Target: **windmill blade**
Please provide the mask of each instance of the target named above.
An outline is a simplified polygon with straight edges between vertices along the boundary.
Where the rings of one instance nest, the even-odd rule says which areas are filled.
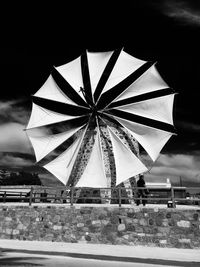
[[[113,52],[109,52],[110,56],[109,60],[100,78],[95,90],[94,95],[94,99],[95,103],[97,102],[104,88],[105,84],[106,84],[109,77],[111,73],[112,72],[115,65],[121,52],[122,48],[121,49],[117,49]]]
[[[83,81],[83,86],[82,88],[86,102],[91,106],[93,106],[93,98],[91,86],[89,70],[87,54],[86,50],[81,56],[81,69]]]
[[[132,97],[138,96],[144,94],[157,91],[163,89],[168,88],[168,86],[167,84],[162,78],[158,72],[155,66],[155,62],[146,72],[142,72],[144,73],[134,81],[130,86],[126,88],[127,89],[121,93],[117,98],[116,101],[118,101]]]
[[[101,149],[100,139],[99,135],[99,131],[97,129],[97,133],[95,138],[95,142],[92,149],[89,160],[85,169],[80,179],[76,185],[76,187],[89,187],[98,188],[107,187],[107,179],[105,173],[103,162],[103,159]]]
[[[56,112],[52,112],[52,111],[41,107],[34,103],[33,102],[32,108],[32,112],[27,126],[26,129],[27,130],[32,128],[44,126],[60,122],[69,121],[74,119],[74,116],[66,115],[61,114]],[[82,116],[83,117],[85,118],[85,116]],[[80,117],[77,118],[80,118],[81,116]]]
[[[147,62],[145,63],[133,72],[127,77],[125,78],[113,87],[111,88],[107,91],[102,94],[97,105],[97,106],[99,109],[103,109],[107,107],[112,101],[116,99],[136,80],[154,64],[153,62]]]
[[[146,118],[150,118],[150,119],[159,121],[167,123],[173,125],[173,119],[172,114],[174,98],[174,94],[170,94],[165,96],[147,100],[130,104],[118,107],[115,108],[118,110],[122,110],[122,111],[138,115]]]
[[[114,53],[116,53],[115,57],[116,57],[114,66],[112,66],[112,67],[109,78],[106,83],[103,89],[103,93],[109,90],[122,81],[134,72],[144,64],[147,62],[145,61],[144,61],[130,55],[124,51],[120,49],[119,49]]]
[[[36,136],[32,136],[27,131],[30,140],[32,144],[36,157],[36,161],[38,162],[47,155],[64,142],[68,139],[74,134],[79,131],[82,127],[83,126],[73,129],[69,129],[68,131],[57,134],[51,135],[46,135],[41,137]]]
[[[43,108],[51,110],[51,111],[63,114],[74,116],[79,116],[87,114],[91,112],[89,109],[79,106],[72,105],[51,100],[38,97],[34,96],[32,96],[33,98],[33,102]]]
[[[114,101],[109,105],[108,105],[106,109],[108,109],[123,106],[130,104],[131,104],[147,100],[159,97],[168,96],[166,95],[176,94],[172,88],[164,88],[159,90],[150,92],[135,96],[123,99],[118,101]]]
[[[54,160],[43,166],[46,169],[56,177],[65,185],[66,185],[68,181],[75,162],[81,145],[83,138],[86,132],[86,128],[83,132],[75,141],[69,148],[56,158]]]
[[[117,120],[123,127],[129,131],[132,135],[141,145],[144,148],[154,162],[156,160],[161,150],[173,134],[173,133],[168,132],[157,129],[133,122],[114,116],[115,120]]]
[[[78,105],[74,102],[65,94],[63,92],[58,86],[54,79],[53,79],[52,75],[49,75],[49,76],[43,85],[34,95],[35,96],[41,98],[47,99],[60,102],[67,104],[74,105]]]
[[[74,60],[66,64],[56,67],[55,68],[60,74],[64,79],[63,81],[62,79],[63,84],[66,80],[68,82],[66,83],[65,84],[66,88],[65,92],[69,91],[68,90],[68,84],[72,87],[79,96],[79,98],[82,98],[82,102],[78,104],[81,105],[88,106],[88,105],[85,101],[85,99],[80,89],[80,88],[84,88],[82,73],[81,62],[81,57],[79,57]],[[52,73],[53,77],[55,78],[53,74],[55,73]],[[58,78],[62,78],[60,77],[58,76]],[[73,99],[75,98],[73,97],[72,97]]]
[[[68,82],[60,73],[61,72],[62,73],[66,75],[65,70],[64,68],[64,72],[62,72],[62,67],[56,67],[58,68],[54,68],[52,72],[52,76],[55,81],[59,87],[68,98],[69,98],[75,103],[80,106],[88,107],[88,104],[82,99],[81,95],[79,95],[78,91],[73,88]],[[58,70],[56,69],[59,69],[61,68],[60,72]],[[77,89],[76,86],[75,88]],[[70,75],[69,76],[70,78]],[[80,91],[80,88],[79,89]]]
[[[145,167],[145,166],[135,155],[120,139],[112,130],[109,126],[108,129],[111,139],[114,155],[116,170],[116,185],[117,185],[125,181],[129,178],[145,172],[149,170]]]
[[[102,83],[101,77],[105,78],[103,80],[105,83],[106,77],[104,76],[105,74],[105,69],[107,69],[107,66],[111,59],[113,54],[113,50],[112,52],[88,52],[87,50],[87,54],[89,73],[91,85],[92,95],[94,96],[94,100],[99,88],[99,83]]]
[[[160,121],[155,120],[145,117],[140,116],[135,114],[126,112],[118,109],[111,109],[109,110],[104,110],[104,114],[105,112],[106,114],[127,120],[131,122],[134,122],[154,128],[169,132],[174,133],[176,133],[176,131],[173,125]]]

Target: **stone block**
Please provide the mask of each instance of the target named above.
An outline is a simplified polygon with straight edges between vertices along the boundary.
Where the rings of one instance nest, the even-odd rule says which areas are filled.
[[[190,225],[190,221],[182,220],[181,220],[177,222],[177,226],[180,227],[189,228],[191,224]]]
[[[139,225],[146,226],[148,224],[146,219],[143,218],[139,220]]]
[[[198,213],[194,213],[193,215],[193,219],[196,221],[198,221],[199,215]]]
[[[53,228],[53,230],[58,231],[59,231],[63,228],[62,227],[61,225],[54,225]]]
[[[130,223],[131,224],[127,224],[126,227],[127,231],[131,231],[131,232],[135,231],[135,226],[134,225]]]
[[[124,231],[125,231],[126,227],[125,224],[119,224],[118,226],[118,230],[119,232]]]
[[[13,235],[17,235],[21,232],[17,229],[14,229],[12,232]]]
[[[151,217],[148,221],[148,223],[150,226],[154,225],[154,221]]]
[[[192,241],[190,239],[182,238],[183,239],[179,239],[177,240],[181,243],[190,243]]]
[[[11,235],[12,233],[12,229],[9,228],[8,227],[5,231],[6,234]]]
[[[12,218],[10,217],[5,217],[5,221],[8,222],[12,221]]]
[[[84,223],[79,223],[78,222],[77,227],[80,228],[84,227]]]
[[[101,227],[101,221],[99,220],[94,220],[93,222],[92,220],[92,225],[96,227]]]
[[[127,240],[129,239],[129,235],[127,234],[122,236],[124,237],[123,238]]]
[[[159,243],[165,245],[167,244],[167,240],[162,239],[164,240],[159,240]]]

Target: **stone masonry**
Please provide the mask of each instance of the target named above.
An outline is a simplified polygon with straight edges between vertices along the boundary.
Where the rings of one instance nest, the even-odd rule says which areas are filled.
[[[111,206],[91,207],[78,205],[73,207],[67,206],[7,206],[5,205],[0,207],[0,239],[34,240],[64,242],[93,243],[110,244],[137,245],[141,245],[165,247],[186,248],[200,248],[200,209],[192,210],[184,210],[165,208],[161,209],[155,208],[147,208],[133,207],[131,208]]]

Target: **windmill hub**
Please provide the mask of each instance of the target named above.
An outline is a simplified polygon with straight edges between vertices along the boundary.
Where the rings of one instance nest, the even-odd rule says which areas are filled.
[[[96,117],[98,112],[97,108],[95,107],[97,106],[93,106],[92,108],[91,106],[92,116],[95,117]]]

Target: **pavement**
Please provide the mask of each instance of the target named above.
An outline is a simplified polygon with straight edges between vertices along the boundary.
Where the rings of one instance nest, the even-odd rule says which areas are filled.
[[[120,208],[125,208],[123,209],[129,208],[133,208],[134,210],[149,209],[160,210],[158,209],[178,210],[198,210],[200,209],[200,205],[176,205],[176,208],[169,208],[168,209],[167,204],[148,204],[148,202],[144,208],[143,205],[136,206],[136,204],[134,203],[132,204],[122,204]],[[92,206],[91,205],[91,204],[84,203],[80,204],[76,203],[72,205],[75,208],[80,209],[81,207],[97,207],[118,208],[119,206],[119,204],[112,204],[112,205],[108,203],[103,204],[99,204],[93,203]],[[71,207],[70,203],[32,203],[31,206],[36,207],[34,206],[41,207],[60,207],[71,208]],[[5,207],[16,206],[18,207],[25,206],[29,207],[29,203],[25,202],[27,203],[21,202],[22,203],[16,202],[9,202],[5,203],[0,203],[0,207]]]
[[[105,260],[109,261],[130,262],[146,262],[154,264],[163,263],[164,265],[169,264],[172,266],[200,266],[200,249],[190,249],[168,248],[140,246],[114,245],[79,243],[52,242],[42,241],[26,241],[16,240],[0,239],[0,252],[15,252],[33,254],[37,254],[50,255],[71,257],[75,258],[90,259]]]

